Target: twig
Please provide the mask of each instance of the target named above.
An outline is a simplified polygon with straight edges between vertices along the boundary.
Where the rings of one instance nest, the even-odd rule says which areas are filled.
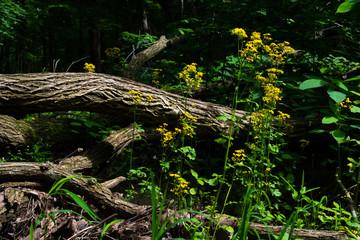
[[[72,62],[67,69],[66,72],[68,72],[72,65],[87,58],[89,58],[89,56],[85,56],[87,57],[84,57],[78,60]]]
[[[336,180],[342,190],[345,194],[347,198],[349,205],[351,213],[357,223],[358,223],[357,215],[354,202],[350,194],[350,193],[345,187],[341,181],[339,177],[339,169],[338,167],[335,174]]]
[[[116,213],[106,218],[100,222],[96,224],[83,229],[83,230],[80,231],[75,234],[66,240],[70,240],[73,239],[82,233],[97,227],[102,225],[103,223],[112,218],[118,215],[118,213]]]

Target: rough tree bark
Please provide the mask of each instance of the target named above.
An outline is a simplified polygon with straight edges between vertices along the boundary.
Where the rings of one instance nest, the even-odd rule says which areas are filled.
[[[128,219],[137,215],[148,215],[151,211],[151,206],[141,206],[127,202],[118,197],[110,191],[107,187],[97,183],[95,179],[81,178],[71,178],[64,187],[83,196],[88,201],[101,210],[99,213],[101,217],[106,217],[116,212],[119,218]],[[60,167],[52,163],[0,163],[0,182],[7,181],[36,181],[44,183],[54,182],[60,178],[74,175],[70,168],[64,166]],[[347,234],[334,231],[323,231],[300,229],[294,229],[293,233],[297,238],[313,240],[315,239],[332,240],[348,239]],[[255,230],[262,236],[267,237],[269,228],[275,236],[280,234],[284,226],[269,226],[262,224],[252,223],[250,229]],[[239,219],[231,216],[223,216],[220,220],[220,225],[227,226],[231,226],[235,228],[238,223]],[[194,215],[186,214],[174,216],[178,218],[196,218],[200,221],[208,221],[203,215]],[[175,212],[169,209],[163,216],[169,216]],[[216,239],[227,239],[223,236]]]
[[[6,74],[0,75],[0,113],[15,116],[19,114],[27,113],[68,110],[78,110],[96,112],[119,116],[128,122],[133,121],[133,112],[135,105],[131,96],[128,92],[132,90],[140,91],[142,95],[142,101],[136,104],[136,120],[144,123],[148,126],[157,126],[165,122],[173,126],[179,125],[178,120],[184,111],[188,111],[199,120],[195,123],[197,134],[207,136],[217,136],[221,133],[228,134],[230,121],[225,122],[215,119],[224,114],[231,115],[231,109],[220,105],[201,101],[193,99],[187,99],[187,101],[181,96],[163,91],[128,79],[103,74],[75,73],[37,73],[35,74]],[[242,124],[237,125],[241,130],[245,130],[249,121],[244,117],[246,112],[237,109],[236,117],[244,119]],[[240,131],[240,134],[245,134],[245,131]]]
[[[134,54],[129,64],[125,73],[125,77],[131,79],[136,80],[136,76],[139,69],[149,60],[154,57],[161,52],[166,48],[182,41],[186,38],[186,35],[182,35],[171,39],[167,39],[165,36],[161,36],[159,40],[151,46],[143,51],[137,54]]]

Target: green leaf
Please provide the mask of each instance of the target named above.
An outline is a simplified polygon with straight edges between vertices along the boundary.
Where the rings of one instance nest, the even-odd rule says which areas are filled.
[[[342,143],[345,139],[346,135],[343,131],[339,130],[333,130],[335,131],[331,131],[331,134],[335,140],[339,143]]]
[[[321,79],[310,79],[306,80],[300,84],[299,89],[302,90],[316,88],[324,86],[328,84],[327,82]]]
[[[327,91],[330,97],[331,98],[336,102],[338,103],[344,101],[346,98],[346,94],[342,93],[343,92],[336,91],[332,89],[330,89]]]
[[[217,183],[217,178],[212,178],[214,179],[209,179],[208,184],[211,186],[215,186]]]
[[[108,224],[106,224],[106,225],[103,229],[100,236],[100,240],[102,240],[105,233],[110,226],[118,222],[123,221],[123,219],[116,219],[118,220],[114,220]]]
[[[98,214],[94,213],[92,209],[87,205],[85,201],[84,201],[79,197],[77,195],[66,189],[62,189],[70,198],[74,200],[77,205],[78,205],[89,214],[90,217],[95,221],[101,219],[96,215]]]
[[[196,153],[195,149],[189,146],[184,146],[186,147],[183,147],[179,149],[181,153],[182,153],[191,160],[195,160],[196,158]]]
[[[321,129],[315,129],[308,132],[309,133],[317,134],[327,132],[325,130]]]
[[[325,116],[322,120],[322,124],[330,124],[338,122],[338,118],[331,116]]]
[[[73,126],[82,126],[82,124],[77,122],[71,122],[70,125]]]
[[[215,142],[222,145],[227,143],[228,140],[223,138],[218,138],[214,140]]]
[[[198,178],[198,174],[192,169],[190,170],[192,175],[197,179]]]
[[[196,193],[196,189],[195,188],[191,188],[190,190],[190,194],[193,195],[197,194]]]
[[[220,117],[216,117],[216,119],[222,121],[226,122],[228,119],[226,116],[218,116]]]
[[[354,113],[359,113],[360,112],[360,108],[356,106],[352,106],[350,109],[351,112]]]
[[[344,13],[349,12],[352,8],[354,4],[355,3],[351,3],[348,1],[346,1],[341,4],[339,6],[336,12],[337,13]]]
[[[349,125],[350,127],[360,130],[360,125]]]

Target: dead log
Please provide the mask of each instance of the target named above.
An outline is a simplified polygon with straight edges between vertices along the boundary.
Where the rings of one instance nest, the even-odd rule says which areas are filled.
[[[52,118],[39,118],[35,120],[18,120],[13,117],[5,115],[0,115],[0,149],[16,149],[22,147],[26,145],[30,145],[41,140],[52,146],[56,145],[58,147],[75,142],[79,143],[81,137],[71,132],[71,122],[74,122],[78,120],[64,118],[60,119]]]
[[[218,136],[219,133],[227,134],[229,130],[230,121],[225,122],[215,119],[224,114],[231,115],[231,109],[220,105],[201,101],[194,99],[187,99],[185,105],[185,99],[181,96],[163,91],[146,85],[123,78],[103,74],[75,73],[36,73],[32,74],[0,74],[0,112],[4,114],[13,115],[28,113],[70,110],[76,110],[96,112],[119,116],[128,122],[133,122],[133,112],[135,105],[131,96],[128,92],[132,90],[140,91],[142,95],[142,101],[136,104],[137,113],[136,111],[137,121],[144,122],[146,125],[155,127],[165,122],[173,126],[179,125],[178,120],[182,113],[188,111],[199,120],[195,123],[197,134],[205,136]],[[246,135],[245,131],[248,121],[245,117],[246,112],[237,109],[236,116],[243,119],[242,124],[238,124],[241,134]]]
[[[159,40],[155,43],[146,49],[136,54],[134,54],[127,67],[126,71],[124,75],[127,78],[131,79],[136,80],[136,77],[137,73],[142,66],[148,61],[164,50],[168,47],[172,45],[180,42],[184,40],[186,36],[187,35],[182,35],[171,39],[167,39],[165,36],[161,36]]]
[[[121,199],[114,194],[107,188],[101,184],[98,184],[95,180],[87,178],[71,178],[64,187],[67,189],[83,196],[85,200],[91,203],[100,210],[99,215],[104,218],[115,213],[118,213],[117,217],[127,220],[136,217],[148,215],[151,220],[151,206],[141,206],[127,202]],[[28,180],[41,182],[43,184],[48,185],[63,177],[71,176],[71,170],[64,166],[60,167],[52,163],[16,163],[0,163],[0,182],[19,181],[24,181]],[[313,230],[301,229],[294,229],[293,233],[297,238],[313,240],[315,239],[336,240],[348,239],[347,234],[334,231]],[[284,226],[269,226],[252,222],[249,229],[257,231],[260,236],[267,237],[269,229],[274,235],[279,235]],[[220,225],[227,226],[231,226],[235,229],[240,219],[230,216],[223,216],[220,220]],[[177,219],[184,218],[195,218],[202,222],[209,222],[203,215],[197,215],[193,213],[176,214]],[[6,214],[5,204],[0,199],[0,215]],[[220,235],[217,239],[227,239],[226,234],[219,230]],[[164,218],[175,212],[172,209],[164,212]],[[184,226],[180,225],[176,228],[181,228]],[[127,224],[126,220],[123,224]]]
[[[69,166],[72,172],[79,171],[83,171],[89,169],[100,169],[104,167],[108,164],[111,159],[119,155],[124,148],[134,140],[141,135],[135,130],[133,125],[130,126],[121,130],[111,132],[109,136],[93,147],[83,152],[79,155],[73,154],[77,156],[70,156],[67,158],[65,158],[59,162],[59,166]]]
[[[114,210],[119,213],[122,218],[128,218],[135,215],[140,208],[141,207],[125,201],[114,195],[109,189],[98,183],[95,179],[83,178],[73,178],[66,183],[65,188],[75,192],[80,195],[85,197],[90,202],[105,214],[113,213]],[[13,162],[5,162],[0,164],[0,182],[27,181],[25,180],[38,181],[46,184],[51,184],[62,178],[74,175],[70,167],[65,165],[59,166],[50,162],[44,163],[35,163]]]

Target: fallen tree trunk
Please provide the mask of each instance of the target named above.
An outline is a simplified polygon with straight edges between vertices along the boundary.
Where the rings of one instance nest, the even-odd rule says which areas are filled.
[[[133,122],[133,112],[136,106],[136,120],[144,123],[150,127],[156,127],[165,122],[174,127],[179,125],[179,118],[185,111],[189,111],[198,121],[193,124],[197,127],[196,133],[203,137],[216,137],[222,134],[228,135],[229,131],[230,121],[225,122],[216,118],[220,116],[233,114],[231,108],[216,104],[189,98],[185,101],[184,97],[163,91],[156,88],[127,79],[103,74],[85,73],[36,73],[32,74],[0,74],[0,113],[15,116],[38,112],[60,111],[75,110],[97,112],[121,117],[122,121],[128,123]],[[235,116],[243,121],[237,124],[239,134],[233,137],[246,136],[249,122],[245,111],[237,110]],[[295,132],[291,136],[303,135],[311,123],[303,121],[293,121]],[[133,96],[128,93],[132,90],[138,91],[142,96],[140,102],[133,102]]]
[[[201,101],[193,99],[187,99],[186,104],[184,97],[163,91],[128,79],[102,74],[76,73],[36,73],[34,74],[6,74],[0,75],[0,110],[3,114],[14,115],[28,113],[70,110],[78,110],[96,112],[120,116],[129,122],[133,121],[133,111],[136,104],[136,120],[143,122],[147,125],[155,127],[165,122],[174,126],[178,125],[178,118],[186,111],[192,112],[190,114],[198,119],[196,124],[198,134],[208,135],[217,135],[221,133],[227,134],[229,130],[230,121],[226,122],[215,119],[224,114],[231,115],[231,109],[220,105]],[[140,91],[142,95],[142,101],[134,104],[132,96],[128,93],[132,90]],[[249,120],[244,119],[242,124],[237,125],[240,129],[245,130]],[[238,118],[244,118],[246,112],[239,110],[235,113]],[[240,133],[245,134],[245,131],[240,131]]]
[[[67,189],[83,196],[88,201],[101,211],[99,211],[100,216],[104,218],[115,213],[118,213],[117,217],[125,220],[136,216],[151,215],[151,206],[141,206],[127,202],[118,197],[118,195],[112,193],[105,185],[97,183],[96,179],[82,178],[72,178],[63,186]],[[73,175],[71,168],[65,166],[61,166],[51,163],[27,163],[10,162],[6,163],[0,163],[0,183],[7,182],[25,181],[38,182],[48,186],[52,183],[61,178],[68,177]],[[293,234],[297,238],[314,240],[315,239],[337,240],[348,239],[348,236],[344,233],[333,231],[307,230],[305,229],[294,229]],[[269,229],[274,235],[279,235],[283,229],[283,226],[269,226],[262,224],[252,223],[249,229],[257,231],[260,236],[266,237]],[[227,226],[231,226],[236,230],[239,219],[231,216],[223,216],[220,220],[220,225]],[[204,215],[196,215],[188,213],[177,215],[174,216],[180,219],[183,218],[196,218],[201,222],[208,221]],[[228,239],[227,234],[220,229],[216,239]],[[1,211],[0,215],[6,214],[5,207],[0,200]],[[169,210],[164,213],[164,218],[175,212],[173,210]],[[6,219],[2,215],[0,218]],[[15,187],[13,183],[11,187]],[[37,185],[33,184],[34,188]],[[1,186],[7,186],[3,184]],[[178,227],[184,227],[181,225]]]

